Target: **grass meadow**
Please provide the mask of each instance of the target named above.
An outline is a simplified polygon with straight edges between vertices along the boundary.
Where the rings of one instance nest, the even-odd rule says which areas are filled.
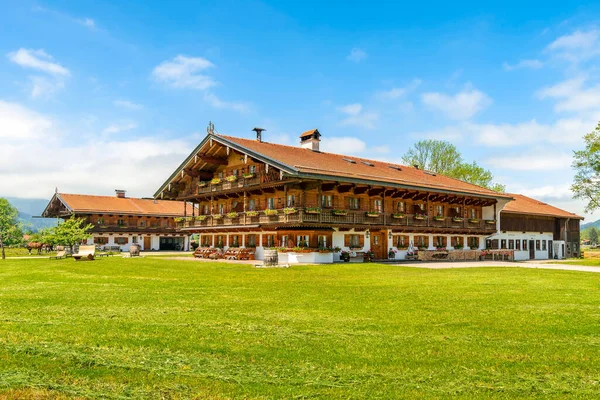
[[[600,398],[600,275],[582,272],[510,268],[480,268],[431,270],[375,264],[341,264],[322,266],[299,266],[288,269],[255,269],[250,266],[158,258],[126,259],[115,257],[86,263],[68,260],[16,259],[0,261],[0,398],[205,399],[252,398],[382,398]]]

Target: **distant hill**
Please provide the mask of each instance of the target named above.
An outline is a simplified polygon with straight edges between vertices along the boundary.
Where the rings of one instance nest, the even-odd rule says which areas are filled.
[[[596,227],[594,228],[600,229],[600,220],[596,220],[596,221],[583,224],[580,226],[580,230],[583,230],[592,227]]]
[[[25,226],[25,230],[31,230],[35,232],[40,229],[55,226],[58,221],[54,218],[33,218],[36,216],[40,216],[49,201],[45,199],[27,199],[11,197],[6,197],[10,204],[19,211],[19,219]]]

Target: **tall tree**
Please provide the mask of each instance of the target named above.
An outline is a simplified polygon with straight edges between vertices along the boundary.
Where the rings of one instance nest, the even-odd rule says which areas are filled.
[[[593,132],[589,133],[584,136],[585,147],[584,150],[574,151],[574,158],[572,166],[575,170],[574,182],[571,187],[574,197],[586,201],[585,212],[591,212],[600,209],[600,123]]]
[[[18,212],[5,198],[0,198],[0,241],[1,255],[2,259],[5,259],[5,245],[10,245],[20,243],[23,237],[21,227],[18,221]]]
[[[505,192],[505,186],[494,182],[492,173],[479,165],[475,162],[470,163],[464,162],[460,153],[454,145],[446,141],[432,140],[423,140],[414,144],[405,154],[402,158],[403,162],[412,166],[417,166],[422,169],[430,171],[465,181],[474,184],[485,187],[498,192]]]
[[[90,237],[90,231],[94,226],[91,224],[85,224],[85,220],[82,218],[69,218],[55,227],[50,228],[43,233],[47,242],[54,245],[64,245],[73,247],[73,246],[86,240]]]
[[[588,237],[592,244],[598,244],[599,234],[598,230],[594,227],[590,227],[588,231]]]

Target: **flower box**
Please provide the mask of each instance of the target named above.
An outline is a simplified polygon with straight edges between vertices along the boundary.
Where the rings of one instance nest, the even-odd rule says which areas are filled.
[[[202,216],[197,216],[195,217],[196,221],[203,221],[205,220],[207,216],[205,215],[200,215]]]
[[[418,214],[414,216],[414,219],[417,220],[425,220],[426,218],[426,216],[424,215]]]
[[[379,217],[381,214],[378,212],[366,212],[365,215],[366,217],[373,218]]]
[[[182,217],[175,217],[174,220],[176,222],[180,222],[184,221],[184,218]]]
[[[188,221],[192,221],[196,218],[192,217],[185,217],[185,220]]]
[[[392,214],[392,216],[394,219],[401,219],[405,218],[405,214],[403,213],[396,213]]]
[[[432,218],[436,221],[444,221],[445,219],[445,217],[441,216],[435,216]]]
[[[287,207],[283,209],[284,214],[288,215],[289,214],[293,214],[297,213],[297,209],[294,207]]]
[[[452,221],[455,222],[462,222],[463,220],[463,218],[457,217],[453,217]]]
[[[198,182],[197,186],[203,188],[201,187],[206,187],[208,186],[208,182]]]
[[[222,181],[222,179],[220,178],[215,178],[210,181],[210,182],[212,185],[216,185],[221,183]]]
[[[347,211],[345,210],[332,210],[332,214],[336,216],[345,216],[347,215]]]
[[[494,220],[486,220],[485,223],[488,224],[493,225],[491,224],[496,224],[496,221]]]
[[[364,248],[360,246],[349,246],[349,248],[350,250],[355,251],[361,250]]]
[[[236,218],[238,217],[238,213],[236,212],[230,212],[226,214],[227,218],[234,219],[232,218]]]
[[[258,211],[257,211],[251,210],[253,211],[246,211],[246,216],[250,217],[254,217],[258,216]]]
[[[219,219],[223,218],[223,215],[221,214],[213,214],[212,217],[214,219]]]
[[[244,173],[243,176],[245,179],[250,179],[255,177],[255,174],[253,173]]]
[[[476,224],[479,223],[479,219],[472,219],[474,218],[470,219],[467,221],[470,223]]]
[[[267,210],[264,210],[264,214],[268,216],[273,216],[278,215],[278,210],[269,209],[265,209]]]
[[[226,177],[226,181],[231,182],[233,182],[237,181],[238,177],[235,175],[231,175]]]
[[[305,213],[310,214],[320,214],[321,212],[321,208],[317,207],[309,207],[305,208]]]

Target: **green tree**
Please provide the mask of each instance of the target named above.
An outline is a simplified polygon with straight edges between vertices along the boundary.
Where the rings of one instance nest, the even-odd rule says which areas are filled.
[[[91,236],[89,231],[93,228],[93,224],[85,224],[85,220],[82,218],[69,218],[55,227],[49,228],[41,233],[43,236],[45,242],[54,245],[64,245],[73,247],[75,245],[87,239]]]
[[[5,259],[5,245],[12,245],[21,243],[23,239],[23,236],[20,224],[18,221],[18,212],[5,198],[0,198],[0,241],[1,255],[2,259]]]
[[[599,233],[597,229],[594,227],[590,227],[588,230],[588,238],[591,242],[593,244],[597,244],[598,242],[599,237]]]
[[[585,212],[591,212],[600,209],[600,123],[593,132],[589,133],[584,136],[585,150],[574,151],[574,158],[572,166],[575,171],[574,183],[570,186],[575,198],[586,201]]]
[[[454,145],[446,141],[432,140],[423,140],[414,144],[414,146],[408,150],[402,158],[403,162],[412,166],[417,166],[422,169],[434,172],[487,188],[499,192],[505,192],[505,186],[494,182],[492,173],[479,165],[475,162],[470,163],[464,162],[460,153]]]

